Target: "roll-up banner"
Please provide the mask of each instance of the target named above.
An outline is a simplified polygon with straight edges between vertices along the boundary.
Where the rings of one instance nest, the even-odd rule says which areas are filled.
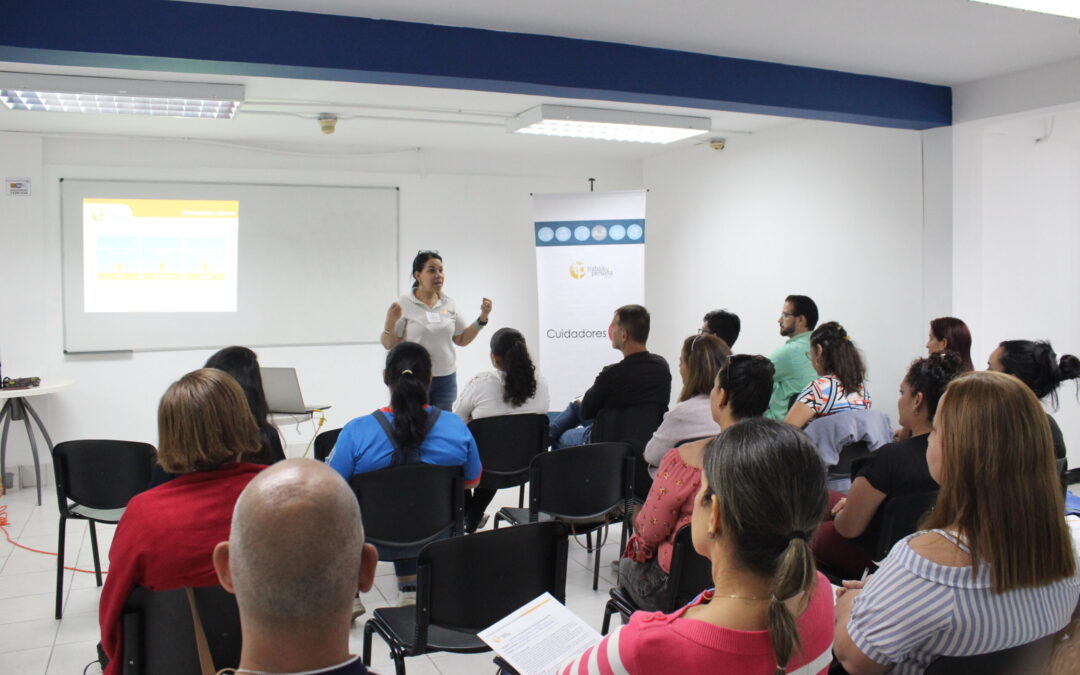
[[[534,237],[537,257],[540,366],[549,383],[552,409],[560,409],[588,389],[601,368],[622,358],[620,353],[613,349],[607,334],[615,309],[626,304],[644,304],[645,191],[534,195]]]

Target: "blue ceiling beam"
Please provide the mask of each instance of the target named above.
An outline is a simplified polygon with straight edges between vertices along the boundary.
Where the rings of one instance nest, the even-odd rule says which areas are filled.
[[[404,22],[161,0],[111,0],[103,3],[80,0],[6,1],[0,14],[0,61],[177,72],[295,78],[447,88],[688,107],[834,121],[919,130],[952,124],[950,87],[828,70],[599,41]]]

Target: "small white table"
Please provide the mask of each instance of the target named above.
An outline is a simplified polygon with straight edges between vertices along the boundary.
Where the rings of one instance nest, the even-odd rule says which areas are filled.
[[[45,441],[51,457],[53,445],[48,433],[39,416],[27,398],[52,394],[68,389],[75,384],[69,380],[43,381],[40,386],[23,389],[0,389],[0,400],[4,400],[0,415],[3,425],[0,434],[0,481],[6,472],[6,451],[9,426],[12,420],[24,422],[33,457],[36,481],[38,505],[42,503],[41,493],[42,485],[37,444],[30,420],[32,417]]]

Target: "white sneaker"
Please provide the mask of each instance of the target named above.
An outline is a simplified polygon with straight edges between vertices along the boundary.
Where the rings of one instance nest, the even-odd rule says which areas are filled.
[[[398,605],[400,607],[411,606],[416,604],[416,586],[406,586],[399,590]]]

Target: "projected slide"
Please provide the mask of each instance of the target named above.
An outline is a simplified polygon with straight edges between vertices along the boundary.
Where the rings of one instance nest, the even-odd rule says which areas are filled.
[[[239,201],[146,199],[88,199],[83,199],[84,312],[235,312],[237,308],[237,257]]]

